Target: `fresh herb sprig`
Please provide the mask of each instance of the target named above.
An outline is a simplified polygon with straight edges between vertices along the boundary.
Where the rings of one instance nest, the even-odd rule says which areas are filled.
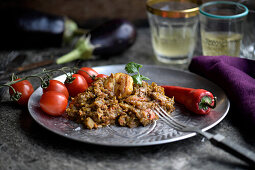
[[[135,74],[133,75],[132,76],[132,77],[134,81],[134,83],[138,84],[139,85],[143,84],[142,83],[142,80],[150,80],[149,78],[144,76],[140,74],[139,70],[142,66],[141,64],[133,63],[135,62],[131,62],[127,64],[126,64],[125,68],[126,72],[130,74]]]

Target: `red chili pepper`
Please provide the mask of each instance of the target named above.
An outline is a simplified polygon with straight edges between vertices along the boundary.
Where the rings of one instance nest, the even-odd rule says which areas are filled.
[[[200,114],[207,114],[209,113],[211,109],[216,107],[216,97],[214,97],[212,93],[206,90],[202,89],[198,89],[188,88],[176,86],[161,86],[164,88],[166,96],[170,97],[174,97],[175,101],[176,101],[181,104],[182,104],[189,110],[195,113]]]

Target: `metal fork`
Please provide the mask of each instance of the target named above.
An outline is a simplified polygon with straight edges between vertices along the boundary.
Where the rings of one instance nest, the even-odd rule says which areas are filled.
[[[173,128],[179,131],[186,132],[194,132],[203,136],[209,140],[212,144],[220,148],[221,148],[227,152],[246,162],[253,167],[255,167],[255,153],[235,143],[234,143],[230,140],[226,139],[223,135],[219,134],[212,134],[208,132],[203,131],[196,127],[185,125],[181,123],[176,120],[165,111],[165,110],[158,106],[154,110],[155,114],[162,120],[167,124]]]

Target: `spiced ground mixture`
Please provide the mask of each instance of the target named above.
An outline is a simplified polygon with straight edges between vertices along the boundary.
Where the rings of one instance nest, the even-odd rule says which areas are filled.
[[[174,98],[170,98],[164,95],[164,89],[153,82],[150,86],[147,82],[143,81],[141,86],[134,83],[132,77],[126,74],[122,73],[117,73],[113,74],[106,78],[97,78],[88,89],[84,92],[79,94],[71,100],[69,107],[66,110],[67,114],[70,119],[83,124],[86,128],[91,129],[105,126],[110,125],[115,125],[128,127],[133,128],[141,125],[146,126],[159,118],[156,115],[153,111],[154,107],[159,105],[166,111],[170,114],[170,113],[174,111]]]

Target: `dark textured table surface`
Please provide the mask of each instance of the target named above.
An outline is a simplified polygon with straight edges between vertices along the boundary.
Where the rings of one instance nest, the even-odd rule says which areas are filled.
[[[18,106],[9,100],[9,96],[6,90],[2,95],[0,109],[0,169],[42,170],[49,169],[60,170],[71,169],[75,170],[94,169],[106,169],[127,170],[131,169],[150,170],[158,170],[171,169],[175,170],[198,169],[207,169],[212,170],[217,169],[221,170],[230,169],[249,169],[249,167],[243,162],[229,154],[215,147],[203,137],[197,136],[177,142],[153,146],[124,148],[99,146],[73,141],[52,133],[37,124],[29,114],[27,108]],[[143,64],[159,64],[154,60],[150,42],[149,32],[148,28],[138,29],[138,35],[136,43],[127,51],[123,54],[114,58],[86,61],[79,62],[79,66],[87,66],[89,67],[102,65],[125,64],[131,61]],[[233,141],[255,151],[255,140],[254,129],[248,129],[243,122],[239,122],[231,109],[226,118],[220,123],[209,131],[213,133],[220,133],[227,137]],[[59,56],[69,51],[71,48],[63,48],[59,49],[31,50],[25,51],[1,52],[0,55],[2,64],[18,53],[26,54],[26,58],[22,65],[32,63]],[[22,73],[19,76],[23,76],[39,72],[43,68],[38,68]],[[50,69],[62,67],[55,64],[52,64],[44,67]],[[39,82],[32,78],[32,83],[35,88],[39,87]],[[62,66],[72,66],[78,62],[72,62]],[[198,46],[195,55],[200,55],[200,47]]]

